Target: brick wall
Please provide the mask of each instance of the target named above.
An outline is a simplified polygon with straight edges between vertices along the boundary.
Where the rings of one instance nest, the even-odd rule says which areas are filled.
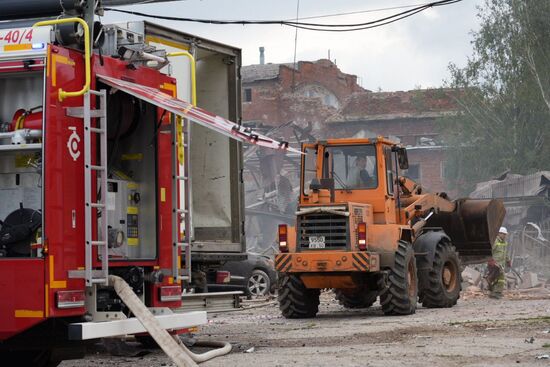
[[[420,171],[420,179],[416,181],[430,192],[441,192],[443,191],[448,193],[452,196],[455,192],[449,192],[446,187],[443,176],[442,167],[445,163],[445,151],[441,148],[428,148],[422,147],[417,149],[413,148],[408,149],[409,165],[419,164],[421,168]]]

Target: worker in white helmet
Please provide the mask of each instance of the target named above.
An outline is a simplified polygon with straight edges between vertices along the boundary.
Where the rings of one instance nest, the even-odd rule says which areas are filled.
[[[510,260],[507,255],[508,251],[508,243],[505,241],[508,234],[506,227],[500,227],[495,243],[492,249],[493,255],[492,259],[488,262],[488,273],[487,280],[489,284],[490,296],[492,298],[501,298],[503,290],[506,286],[505,271],[506,267],[510,266]]]

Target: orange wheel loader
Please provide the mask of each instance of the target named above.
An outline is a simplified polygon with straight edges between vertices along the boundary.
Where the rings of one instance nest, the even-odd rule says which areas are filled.
[[[461,288],[461,264],[484,262],[492,255],[492,246],[505,214],[503,203],[497,200],[449,199],[446,193],[425,193],[422,187],[402,174],[408,167],[407,153],[405,148],[385,138],[379,137],[374,139],[340,139],[328,140],[302,146],[301,190],[295,227],[279,225],[279,253],[275,261],[280,277],[278,300],[282,314],[287,318],[311,318],[317,314],[321,289],[333,288],[339,303],[348,308],[362,308],[371,306],[379,297],[383,312],[389,315],[414,314],[418,302],[429,308],[451,307],[457,303]]]

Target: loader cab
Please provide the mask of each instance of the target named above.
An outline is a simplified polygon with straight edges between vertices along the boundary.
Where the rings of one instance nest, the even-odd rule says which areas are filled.
[[[405,149],[382,137],[375,139],[337,139],[303,145],[302,172],[300,205],[337,204],[353,202],[371,204],[373,208],[375,222],[384,223],[396,223],[396,216],[398,201],[396,179],[400,173],[398,169],[406,169],[408,164]]]

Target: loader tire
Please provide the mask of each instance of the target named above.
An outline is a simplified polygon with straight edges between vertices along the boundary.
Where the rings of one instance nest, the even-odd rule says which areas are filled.
[[[455,306],[459,298],[461,289],[461,269],[459,257],[454,246],[450,243],[446,241],[442,241],[437,244],[433,262],[431,269],[419,274],[421,286],[419,290],[419,299],[423,306],[429,308],[443,308]]]
[[[298,318],[314,318],[318,312],[319,301],[320,293],[320,289],[310,289],[306,288],[299,276],[293,275],[281,275],[281,281],[278,296],[279,307],[284,317],[293,319]]]
[[[346,292],[340,289],[335,289],[335,299],[338,300],[339,304],[349,309],[354,309],[367,308],[372,306],[376,302],[378,295],[378,291],[369,291],[360,289]]]
[[[394,266],[390,269],[384,285],[380,294],[380,301],[384,314],[389,315],[406,315],[415,313],[417,304],[418,292],[418,281],[417,276],[416,261],[412,245],[404,241],[399,241],[397,250],[395,256]]]

